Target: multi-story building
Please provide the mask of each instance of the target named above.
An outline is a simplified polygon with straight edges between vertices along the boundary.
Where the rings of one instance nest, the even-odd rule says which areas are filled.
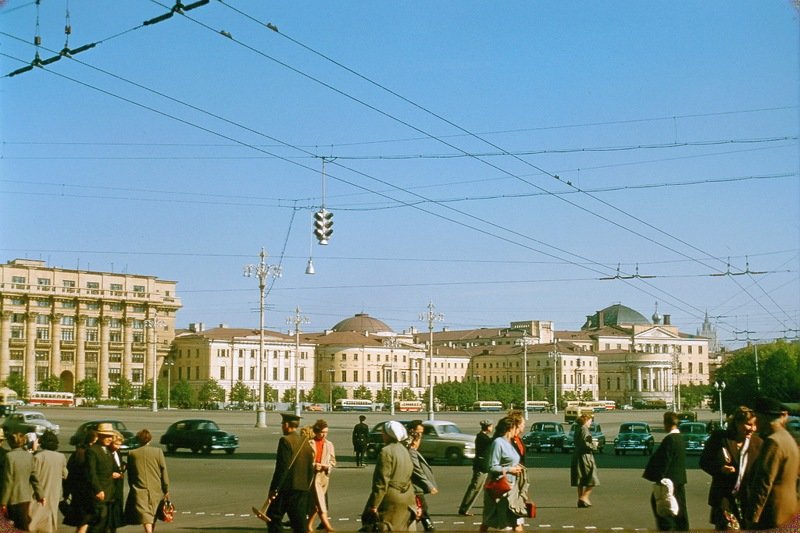
[[[60,378],[64,391],[73,391],[76,383],[88,378],[95,378],[100,385],[102,397],[107,397],[110,387],[124,376],[137,390],[158,375],[165,356],[169,353],[175,330],[175,315],[181,305],[175,291],[177,283],[152,276],[48,267],[43,260],[16,259],[0,266],[0,382],[15,374],[22,377],[29,391],[36,390],[38,384],[52,377]]]

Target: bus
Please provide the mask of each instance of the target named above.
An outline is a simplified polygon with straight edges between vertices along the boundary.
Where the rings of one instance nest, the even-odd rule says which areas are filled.
[[[337,399],[334,404],[333,411],[374,411],[374,404],[372,400],[364,399]]]
[[[15,411],[18,404],[19,403],[17,393],[12,389],[5,387],[0,388],[0,416],[6,416]]]
[[[30,405],[39,406],[65,406],[70,407],[75,405],[74,394],[69,392],[34,391],[29,395],[28,402]]]
[[[399,412],[422,412],[423,408],[423,403],[420,401],[410,401],[408,400],[402,401],[403,400],[395,402],[395,410]]]
[[[591,406],[583,405],[570,405],[565,408],[564,414],[564,418],[565,422],[570,423],[574,422],[578,417],[583,415],[587,416],[591,418],[594,416],[594,410]]]
[[[503,406],[502,402],[498,401],[477,401],[473,403],[472,411],[503,411]]]
[[[529,401],[525,402],[525,410],[529,412],[544,412],[550,410],[550,406],[549,402],[545,400],[539,401]]]
[[[616,408],[616,402],[613,400],[600,400],[600,403],[604,404],[605,410],[615,410]]]

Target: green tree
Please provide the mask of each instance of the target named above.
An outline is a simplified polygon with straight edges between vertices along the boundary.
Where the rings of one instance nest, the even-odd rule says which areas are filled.
[[[354,390],[353,395],[353,399],[363,399],[372,400],[373,398],[372,391],[363,384]],[[334,387],[334,400],[341,398],[346,398],[346,391],[345,396],[341,397],[337,397],[335,393],[337,388],[342,388],[340,387]]]
[[[387,407],[390,406],[391,400],[391,388],[384,388],[379,390],[378,391],[375,398],[375,402],[385,404]]]
[[[121,377],[118,382],[113,385],[109,391],[109,396],[118,400],[119,406],[126,406],[130,405],[131,401],[134,397],[134,390],[131,381],[124,377]]]
[[[399,391],[397,395],[398,400],[418,400],[417,396],[412,389],[406,387]]]
[[[197,397],[200,408],[204,409],[215,408],[218,402],[225,402],[225,391],[223,387],[219,385],[217,381],[213,379],[208,379],[199,389]]]
[[[680,390],[682,407],[688,409],[696,409],[702,406],[703,403],[714,391],[713,387],[708,385],[681,385]]]
[[[347,392],[345,388],[341,386],[334,386],[332,393],[333,401],[335,402],[339,399],[347,399]],[[372,399],[371,392],[367,398],[361,398],[364,399]]]
[[[22,375],[18,373],[11,373],[6,380],[5,385],[9,388],[15,391],[20,399],[28,397],[28,389],[25,381]]]
[[[280,401],[286,403],[291,403],[294,407],[295,395],[295,387],[285,389]]]
[[[182,409],[192,408],[196,406],[196,403],[194,391],[187,380],[180,380],[173,386],[171,403]]]
[[[101,389],[99,384],[95,378],[89,377],[77,382],[75,386],[75,394],[76,396],[85,398],[91,405],[101,397]]]
[[[328,396],[325,390],[322,389],[318,384],[311,388],[306,395],[306,401],[313,403],[324,403],[328,401]]]
[[[246,385],[240,380],[233,385],[229,394],[229,401],[242,406],[248,402],[254,401],[255,392]]]
[[[264,384],[264,398],[265,402],[278,402],[278,391],[269,384]],[[258,400],[256,397],[256,401]]]
[[[46,379],[42,381],[36,386],[39,391],[45,391],[58,392],[62,391],[62,383],[61,379],[56,376],[51,375]]]
[[[145,401],[149,400],[152,401],[153,393],[153,380],[147,380],[144,384],[139,391],[138,400]]]

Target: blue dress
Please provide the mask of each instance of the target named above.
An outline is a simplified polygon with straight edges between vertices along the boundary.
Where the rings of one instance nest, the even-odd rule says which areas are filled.
[[[501,529],[509,527],[513,528],[524,522],[524,519],[517,516],[509,509],[507,495],[497,499],[494,498],[484,489],[484,503],[482,519],[482,525],[492,528]],[[520,456],[514,445],[501,436],[493,440],[489,447],[487,458],[487,464],[490,479],[497,478],[502,475],[503,469],[507,470],[518,465],[520,461]],[[505,474],[508,481],[512,488],[511,492],[516,491],[517,476],[510,474]]]

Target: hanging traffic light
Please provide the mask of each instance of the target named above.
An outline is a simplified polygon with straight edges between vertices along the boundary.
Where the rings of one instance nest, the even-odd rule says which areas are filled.
[[[330,238],[333,232],[332,225],[333,227],[333,213],[326,210],[323,208],[314,213],[314,234],[320,245],[327,245]]]

